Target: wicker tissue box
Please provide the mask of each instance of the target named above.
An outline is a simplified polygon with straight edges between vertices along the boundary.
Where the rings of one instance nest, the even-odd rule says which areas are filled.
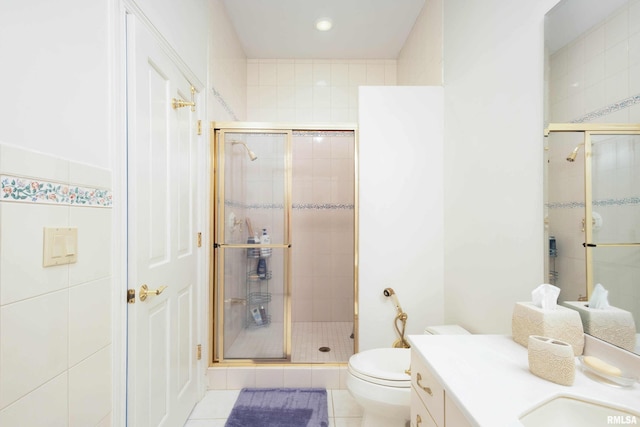
[[[595,309],[588,307],[588,302],[576,301],[567,301],[562,304],[577,311],[581,317],[585,333],[604,340],[612,344],[633,352],[636,345],[636,328],[633,316],[630,312],[612,306],[607,309]]]
[[[558,306],[554,309],[543,309],[535,305],[531,302],[517,302],[514,308],[512,318],[512,334],[514,341],[528,348],[529,336],[534,335],[548,337],[563,341],[571,345],[575,356],[581,355],[584,347],[584,332],[580,316],[577,311],[562,306]]]

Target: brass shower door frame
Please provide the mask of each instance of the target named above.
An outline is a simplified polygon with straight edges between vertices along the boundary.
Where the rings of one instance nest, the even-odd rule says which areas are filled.
[[[584,245],[585,255],[585,267],[587,300],[591,297],[594,285],[593,281],[593,254],[590,249],[596,245],[593,241],[593,222],[585,219],[589,218],[593,218],[593,205],[592,162],[592,135],[640,135],[640,124],[616,123],[549,123],[544,132],[545,137],[554,132],[566,132],[583,133],[584,155],[584,183],[585,215],[584,225],[585,241]],[[603,244],[601,243],[596,246],[640,246],[640,243],[609,243]]]
[[[224,228],[215,222],[218,212],[218,198],[224,198],[224,189],[220,189],[219,177],[224,171],[224,160],[220,171],[219,160],[224,153],[218,151],[220,144],[215,143],[219,137],[223,142],[225,133],[287,134],[285,168],[285,234],[284,239],[289,247],[285,248],[284,307],[285,358],[277,359],[224,359],[224,288],[219,286],[219,263],[225,261],[217,258],[214,246],[209,277],[210,302],[209,317],[209,345],[210,353],[209,367],[220,366],[256,365],[265,364],[275,365],[280,364],[287,365],[291,364],[292,335],[291,266],[290,259],[292,250],[291,244],[292,182],[292,138],[295,131],[333,131],[354,132],[354,265],[353,305],[354,353],[358,351],[358,321],[359,317],[358,296],[358,256],[359,252],[358,243],[359,230],[358,225],[359,210],[358,195],[359,182],[358,161],[358,129],[355,123],[337,123],[333,124],[315,123],[307,124],[260,122],[235,122],[210,122],[211,173],[210,224],[211,242],[218,243],[224,236]],[[232,247],[241,248],[250,246],[239,244]],[[347,362],[337,364],[342,366]]]

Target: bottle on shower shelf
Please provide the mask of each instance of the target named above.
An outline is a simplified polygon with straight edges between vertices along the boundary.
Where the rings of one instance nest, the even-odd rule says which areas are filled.
[[[264,306],[260,306],[259,311],[262,322],[262,324],[266,324],[268,323],[268,319],[265,308]]]
[[[267,233],[267,228],[263,228],[263,233],[260,239],[260,243],[263,244],[270,244],[271,242],[270,237]],[[261,248],[260,251],[260,256],[261,258],[265,258],[271,256],[272,250],[272,248]]]
[[[264,258],[259,258],[257,266],[257,273],[258,277],[262,280],[265,280],[267,277],[267,270],[266,259]]]

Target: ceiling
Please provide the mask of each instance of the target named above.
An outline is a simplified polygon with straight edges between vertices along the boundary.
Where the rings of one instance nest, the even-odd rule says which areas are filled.
[[[300,59],[396,59],[426,0],[224,0],[225,6],[248,58],[255,59],[275,58]],[[315,22],[320,18],[329,17],[333,23],[333,29],[323,33],[315,29]]]

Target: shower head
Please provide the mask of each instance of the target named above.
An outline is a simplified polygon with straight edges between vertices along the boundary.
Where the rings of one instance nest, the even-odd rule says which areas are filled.
[[[391,297],[393,301],[397,311],[399,315],[403,315],[404,313],[402,309],[395,293],[393,289],[391,288],[385,288],[383,291],[383,295],[386,297]]]
[[[584,145],[584,143],[580,143],[582,144],[577,145],[573,150],[567,157],[566,160],[569,162],[574,162],[580,147],[583,145]]]
[[[235,145],[239,144],[243,146],[247,152],[248,155],[251,161],[255,161],[257,159],[257,155],[251,150],[248,147],[244,142],[238,141],[232,141],[232,145]]]

